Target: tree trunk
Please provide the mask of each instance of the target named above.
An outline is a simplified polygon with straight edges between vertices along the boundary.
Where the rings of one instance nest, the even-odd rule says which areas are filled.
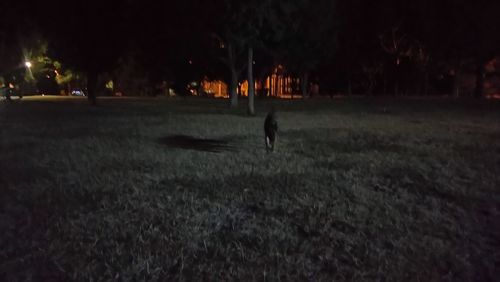
[[[424,90],[424,96],[428,96],[429,94],[429,73],[426,69],[424,72],[424,87],[423,92]]]
[[[484,87],[485,69],[485,65],[483,62],[479,62],[479,63],[476,70],[476,83],[475,87],[474,96],[476,98],[483,98],[484,92]]]
[[[238,81],[236,68],[235,70],[234,67],[231,69],[230,88],[230,107],[232,108],[236,108],[238,105],[238,95],[237,91],[238,87]]]
[[[453,86],[452,95],[458,98],[459,97],[461,93],[460,92],[461,89],[460,84],[460,75],[461,77],[460,67],[457,67],[455,71],[455,75],[453,81]]]
[[[308,98],[308,77],[309,75],[307,71],[303,71],[301,75],[301,90],[303,98]]]
[[[261,84],[259,95],[261,97],[266,97],[267,94],[266,91],[265,87],[266,81],[265,77],[260,79],[260,86]]]
[[[352,96],[352,79],[350,74],[348,80],[348,85],[347,94],[348,96]]]
[[[395,67],[394,80],[394,96],[398,96],[400,93],[399,85],[400,81],[400,71],[397,63]]]
[[[230,107],[235,109],[238,105],[238,95],[237,91],[238,83],[238,75],[236,67],[235,56],[232,43],[228,43],[228,48],[227,46],[228,54],[228,59],[230,70],[230,76],[231,74],[229,87],[230,89]]]
[[[276,79],[274,85],[274,96],[277,97],[279,96],[279,89],[280,79],[278,74],[276,74]]]
[[[281,85],[281,91],[282,95],[283,95],[287,94],[286,87],[287,82],[287,78],[285,77],[283,77]]]
[[[387,75],[385,71],[384,70],[383,81],[383,91],[382,95],[385,96],[383,95],[387,95]]]
[[[374,96],[375,80],[374,76],[373,74],[369,74],[368,77],[369,77],[369,81],[368,94],[370,96]]]
[[[267,97],[272,97],[273,81],[272,76],[273,78],[272,73],[271,71],[271,74],[269,76],[269,81],[268,90]]]
[[[98,75],[97,71],[91,70],[90,69],[87,73],[87,80],[88,100],[91,105],[96,106],[97,104],[96,97],[97,85],[97,81]]]
[[[248,49],[248,114],[251,115],[255,115],[254,102],[255,91],[253,73],[253,47],[250,46]]]

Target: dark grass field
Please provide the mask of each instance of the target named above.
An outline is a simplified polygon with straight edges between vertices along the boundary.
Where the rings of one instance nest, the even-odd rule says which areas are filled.
[[[493,101],[473,101],[438,99],[314,99],[306,101],[258,100],[256,117],[246,117],[244,107],[230,111],[225,100],[191,99],[101,99],[99,107],[90,107],[85,100],[49,97],[28,98],[10,103],[0,101],[0,281],[162,281],[169,280],[192,281],[256,280],[261,281],[497,281],[500,276],[500,103]],[[280,125],[279,142],[275,153],[266,155],[262,128],[265,115],[271,104],[276,107]]]

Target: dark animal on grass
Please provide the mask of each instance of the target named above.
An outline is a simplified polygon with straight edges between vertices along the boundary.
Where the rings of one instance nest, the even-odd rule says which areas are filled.
[[[272,108],[270,112],[267,115],[264,124],[265,139],[266,149],[267,152],[274,151],[277,141],[278,121],[277,123],[276,114],[274,108]]]

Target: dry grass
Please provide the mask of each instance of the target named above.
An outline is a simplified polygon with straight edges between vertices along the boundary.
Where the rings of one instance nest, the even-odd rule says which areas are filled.
[[[494,281],[500,276],[500,104],[492,102],[429,100],[389,100],[351,99],[297,101],[259,101],[257,117],[246,117],[244,106],[234,112],[227,109],[225,100],[173,99],[103,100],[98,108],[91,108],[81,99],[32,98],[12,103],[0,102],[0,281],[112,280],[123,281],[205,280],[422,281]],[[262,128],[265,112],[271,102],[278,108],[281,133],[276,154],[265,154]]]

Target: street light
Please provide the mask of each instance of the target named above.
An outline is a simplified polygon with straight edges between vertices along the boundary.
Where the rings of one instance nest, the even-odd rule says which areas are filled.
[[[32,63],[28,61],[27,62],[26,60],[25,65],[27,68],[31,68],[32,67]]]

